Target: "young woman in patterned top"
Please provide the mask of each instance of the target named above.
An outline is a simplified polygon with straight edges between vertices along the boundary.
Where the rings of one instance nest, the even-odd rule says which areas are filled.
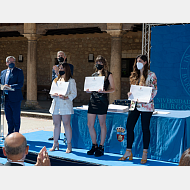
[[[141,164],[145,164],[147,161],[147,156],[150,139],[150,129],[149,131],[150,120],[154,110],[154,105],[153,98],[156,96],[157,92],[157,79],[155,73],[150,71],[150,65],[148,64],[148,60],[146,55],[138,55],[135,60],[133,68],[133,72],[131,73],[130,80],[130,85],[136,85],[152,87],[152,92],[151,97],[149,103],[138,102],[131,101],[131,105],[129,111],[126,127],[127,131],[127,148],[125,154],[118,160],[126,160],[128,157],[131,161],[133,156],[131,151],[133,142],[134,140],[134,128],[139,117],[141,114],[141,120],[143,135],[143,153],[141,161]],[[128,97],[133,93],[129,92]]]

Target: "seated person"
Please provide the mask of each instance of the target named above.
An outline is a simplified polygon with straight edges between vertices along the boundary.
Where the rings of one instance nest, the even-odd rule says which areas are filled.
[[[21,134],[17,132],[13,132],[15,133],[12,133],[5,138],[3,150],[3,154],[7,157],[7,161],[5,165],[3,166],[24,166],[24,162],[25,158],[28,153],[29,147],[27,144],[26,138]],[[46,147],[43,147],[38,155],[36,164],[34,165],[37,166],[50,166],[50,160],[47,152],[46,151]]]
[[[181,157],[179,162],[179,166],[190,166],[190,148],[188,148],[188,149],[184,151]]]

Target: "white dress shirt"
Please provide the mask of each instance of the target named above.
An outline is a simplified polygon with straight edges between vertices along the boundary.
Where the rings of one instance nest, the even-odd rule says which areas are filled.
[[[11,73],[13,69],[8,68],[6,73],[5,80],[6,81],[10,73],[10,71]]]

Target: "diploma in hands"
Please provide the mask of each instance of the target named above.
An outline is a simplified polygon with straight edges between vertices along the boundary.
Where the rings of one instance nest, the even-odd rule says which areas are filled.
[[[57,81],[57,83],[53,82],[51,86],[51,88],[49,94],[55,94],[56,93],[61,95],[65,95],[67,91],[69,83],[70,82]]]
[[[1,90],[3,90],[14,91],[16,90],[12,88],[4,85],[0,85],[1,86]]]
[[[131,96],[130,95],[128,99],[130,100],[137,101],[138,98],[138,102],[143,102],[148,103],[150,100],[152,91],[152,87],[143,86],[135,85],[131,85],[130,92],[132,93]]]
[[[85,92],[88,88],[89,90],[90,91],[98,91],[99,89],[103,90],[104,82],[104,80],[105,76],[101,76],[99,77],[85,77],[84,90]]]

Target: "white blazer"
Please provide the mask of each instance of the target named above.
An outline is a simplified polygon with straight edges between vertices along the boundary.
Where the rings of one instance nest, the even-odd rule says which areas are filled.
[[[74,114],[73,106],[73,102],[72,102],[75,97],[76,99],[77,93],[76,83],[75,80],[72,78],[71,78],[68,80],[69,84],[66,94],[66,97],[67,95],[69,99],[64,100],[58,97],[51,97],[53,98],[51,106],[49,110],[50,113],[54,115],[67,115]],[[52,83],[53,84],[54,80]]]

